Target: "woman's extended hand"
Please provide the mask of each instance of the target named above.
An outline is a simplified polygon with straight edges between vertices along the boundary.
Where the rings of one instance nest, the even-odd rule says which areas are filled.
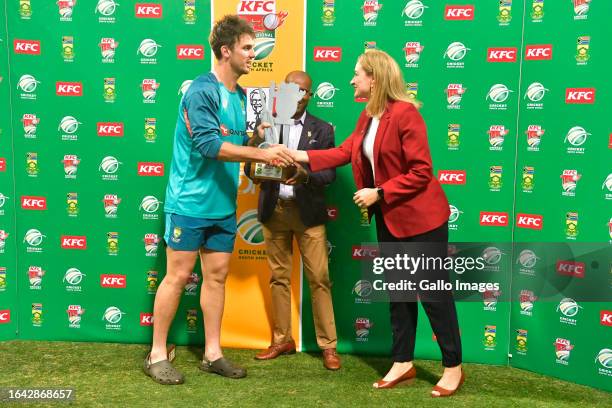
[[[356,205],[361,208],[368,208],[379,200],[379,196],[378,192],[376,188],[364,188],[354,193],[353,199]]]
[[[294,161],[302,163],[307,163],[309,162],[309,158],[307,152],[303,150],[291,150],[290,152],[293,157]]]

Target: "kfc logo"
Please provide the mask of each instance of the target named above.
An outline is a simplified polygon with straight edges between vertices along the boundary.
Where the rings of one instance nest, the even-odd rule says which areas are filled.
[[[78,249],[83,250],[87,248],[87,240],[86,236],[61,236],[61,247],[64,249]]]
[[[140,325],[143,326],[152,326],[153,324],[153,314],[151,313],[140,313]]]
[[[135,3],[135,14],[137,18],[162,18],[163,9],[162,4],[150,3]]]
[[[352,258],[357,260],[368,259],[372,259],[378,256],[378,248],[373,246],[352,246]]]
[[[14,39],[14,50],[15,54],[38,55],[40,55],[40,41],[34,40],[24,40]]]
[[[585,278],[585,270],[586,264],[582,262],[566,261],[557,261],[556,266],[557,273],[560,275],[576,277],[577,278]]]
[[[126,288],[127,284],[126,275],[109,274],[102,274],[100,277],[101,281],[100,283],[102,287],[107,288]]]
[[[254,1],[250,0],[242,0],[238,12],[240,14],[259,14],[263,13],[266,14],[275,12],[275,0],[269,0],[265,1],[257,0]]]
[[[566,88],[566,104],[593,104],[595,101],[595,88]]]
[[[10,323],[11,317],[10,310],[0,310],[0,324]]]
[[[445,9],[445,20],[474,20],[474,6],[472,5],[457,6],[453,5],[447,5]]]
[[[319,62],[324,61],[333,62],[337,62],[341,61],[342,55],[342,49],[339,47],[314,47],[314,60]]]
[[[56,95],[61,96],[82,96],[82,84],[79,82],[56,82]]]
[[[186,60],[199,60],[204,59],[204,47],[200,45],[177,45],[176,50],[177,48],[177,59]]]
[[[21,196],[21,205],[23,209],[34,210],[46,210],[47,208],[46,201],[46,197],[25,196]]]
[[[480,212],[480,226],[508,226],[508,213],[502,212]]]
[[[552,60],[552,45],[528,45],[526,49],[525,60]]]
[[[541,230],[543,226],[543,216],[539,215],[525,214],[517,214],[517,227],[522,228]]]
[[[164,176],[164,163],[150,162],[138,162],[138,176]]]
[[[601,325],[608,326],[612,326],[612,311],[605,310],[601,310],[603,311],[600,311],[600,321]],[[0,316],[0,322],[1,320],[1,314]]]
[[[457,185],[466,183],[466,172],[462,170],[457,171],[455,170],[440,170],[438,173],[438,179],[441,184],[453,184]]]
[[[97,122],[97,132],[98,136],[118,137],[122,137],[124,134],[124,127],[123,123],[105,122]]]
[[[517,56],[517,48],[510,47],[512,48],[489,48],[487,52],[487,62],[516,62]]]

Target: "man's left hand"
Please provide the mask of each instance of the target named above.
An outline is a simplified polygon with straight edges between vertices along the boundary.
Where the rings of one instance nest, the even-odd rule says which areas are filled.
[[[356,205],[360,208],[368,208],[379,200],[378,192],[376,188],[364,188],[354,193],[353,199]]]
[[[283,184],[292,185],[301,184],[305,183],[309,179],[309,175],[307,170],[302,166],[297,162],[293,164],[296,166],[296,171],[294,175]]]

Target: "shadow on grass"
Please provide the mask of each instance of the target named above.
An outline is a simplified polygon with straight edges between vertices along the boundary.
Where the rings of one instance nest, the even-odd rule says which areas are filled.
[[[377,357],[357,356],[353,356],[364,364],[375,370],[379,377],[383,378],[389,370],[393,364],[393,361],[388,357]],[[426,367],[419,363],[419,361],[415,361],[414,365],[417,371],[417,379],[431,384],[435,385],[439,379],[439,374],[434,373],[429,367]]]
[[[187,350],[196,360],[201,361],[203,356],[204,350],[204,349],[203,345],[189,345],[191,346],[187,346]]]

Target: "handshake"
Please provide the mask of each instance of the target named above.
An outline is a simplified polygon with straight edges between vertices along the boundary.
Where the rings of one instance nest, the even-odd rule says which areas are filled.
[[[272,125],[266,122],[262,122],[257,126],[255,134],[249,143],[249,145],[260,147],[260,157],[258,161],[265,163],[272,166],[276,166],[285,167],[293,165],[296,160],[294,158],[291,150],[282,144],[276,144],[270,143],[271,139],[264,138],[264,133],[270,131]]]
[[[260,161],[266,165],[255,165],[251,167],[253,173],[251,174],[253,181],[270,180],[279,181],[289,185],[307,183],[309,179],[309,173],[297,160],[297,155],[298,151],[289,149],[285,146],[281,144],[273,145],[271,144],[264,148],[259,149]]]
[[[296,151],[288,149],[285,145],[281,144],[272,145],[271,143],[268,147],[261,149],[261,161],[271,166],[286,167],[297,165],[295,155]]]
[[[249,168],[250,176],[254,181],[269,180],[279,181],[290,185],[308,182],[309,176],[309,171],[298,163],[300,161],[307,161],[299,154],[304,152],[288,149],[284,144],[275,144],[264,141],[263,135],[265,130],[272,126],[264,121],[257,128],[255,134],[248,145],[261,147],[257,151],[257,160],[258,164],[254,163]]]

